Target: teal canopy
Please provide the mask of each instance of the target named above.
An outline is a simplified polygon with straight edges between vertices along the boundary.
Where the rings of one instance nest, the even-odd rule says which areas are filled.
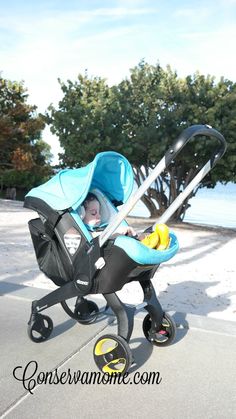
[[[132,192],[133,186],[133,171],[131,166],[127,159],[119,153],[110,151],[97,154],[93,161],[84,167],[76,169],[68,169],[62,170],[45,183],[31,190],[25,197],[35,197],[41,199],[45,202],[52,208],[56,210],[63,210],[69,208],[77,209],[79,205],[83,202],[86,197],[89,190],[96,188],[103,192],[111,201],[118,201],[122,203],[126,202]]]

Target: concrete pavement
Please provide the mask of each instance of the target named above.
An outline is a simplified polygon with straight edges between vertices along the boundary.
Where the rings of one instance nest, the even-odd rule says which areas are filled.
[[[13,418],[101,418],[118,418],[122,417],[141,418],[145,417],[156,418],[195,419],[199,418],[230,419],[236,418],[236,370],[235,366],[236,328],[235,322],[231,322],[178,313],[173,313],[178,326],[177,340],[169,347],[153,347],[145,338],[142,331],[142,319],[146,313],[140,311],[135,317],[135,325],[130,344],[136,363],[131,367],[128,384],[106,384],[66,383],[34,385],[34,381],[41,372],[48,372],[56,369],[59,377],[63,372],[73,374],[79,371],[84,374],[94,371],[98,371],[93,359],[93,346],[99,334],[116,333],[116,322],[114,316],[101,316],[96,323],[89,325],[82,325],[69,318],[59,305],[44,311],[53,319],[54,329],[48,341],[39,344],[31,342],[27,335],[27,323],[30,312],[31,300],[39,298],[46,294],[45,290],[27,287],[21,289],[13,284],[1,283],[1,303],[0,307],[1,327],[0,347],[1,361],[0,388],[0,417]],[[151,372],[159,373],[158,384],[135,384],[135,380],[140,378],[139,374],[144,373],[143,379]],[[17,381],[23,378],[23,369],[29,364],[26,374],[25,389],[22,381]],[[13,375],[13,370],[19,366],[23,367],[15,370],[16,379]],[[33,395],[27,389],[31,384]],[[102,307],[102,299],[98,304]]]

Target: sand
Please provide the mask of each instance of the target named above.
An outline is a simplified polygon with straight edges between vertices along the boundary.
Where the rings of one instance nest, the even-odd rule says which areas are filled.
[[[179,312],[195,314],[227,320],[236,321],[236,230],[216,227],[200,226],[187,223],[169,225],[170,229],[177,235],[180,247],[179,251],[173,259],[161,265],[155,275],[153,282],[156,292],[164,309],[171,312]],[[10,284],[16,284],[26,287],[35,287],[47,290],[51,290],[56,288],[52,281],[40,272],[36,261],[27,223],[32,218],[36,218],[37,214],[32,211],[23,208],[22,203],[18,201],[0,200],[0,281]],[[138,283],[133,282],[125,286],[118,294],[124,302],[137,304],[142,302],[143,296],[141,289]],[[153,220],[130,217],[129,222],[137,231],[141,231],[155,221]]]

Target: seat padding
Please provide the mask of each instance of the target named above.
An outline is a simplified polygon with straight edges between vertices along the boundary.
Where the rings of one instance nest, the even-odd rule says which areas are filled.
[[[151,249],[139,241],[131,237],[125,236],[118,236],[113,244],[123,249],[130,258],[140,265],[156,265],[167,261],[173,257],[177,252],[179,248],[178,242],[177,238],[172,231],[170,234],[170,246],[165,250],[160,251],[155,249]]]

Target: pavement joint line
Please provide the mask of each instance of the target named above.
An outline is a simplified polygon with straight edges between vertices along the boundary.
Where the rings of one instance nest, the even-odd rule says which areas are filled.
[[[23,297],[14,295],[6,294],[0,294],[0,297],[13,299],[17,300],[26,301],[32,301],[32,298]]]
[[[22,395],[9,406],[3,411],[0,417],[2,419],[6,417],[9,414],[20,404],[28,397],[29,393],[27,390],[26,390]]]
[[[113,323],[114,323],[115,319],[112,319],[114,320],[108,322],[102,329],[93,336],[86,341],[83,345],[78,348],[65,358],[49,371],[48,370],[49,373],[53,372],[57,369],[59,370],[71,360],[85,348],[94,340],[109,326]],[[3,411],[0,417],[0,419],[4,418],[9,414],[28,397],[33,394],[31,394],[26,390],[21,396]],[[34,388],[34,394],[35,392],[42,384],[37,384]]]
[[[30,247],[31,249],[31,243],[13,242],[5,242],[7,241],[3,242],[1,240],[0,245],[6,246],[10,246],[14,245],[23,247]]]
[[[191,328],[189,327],[185,329],[188,329],[195,330],[207,333],[209,334],[210,333],[215,335],[216,333],[216,335],[227,336],[233,337],[234,335],[231,334],[226,332],[221,332],[209,329],[193,326]]]
[[[200,314],[182,313],[175,312],[169,311],[172,317],[179,314],[182,316],[184,314],[185,319],[182,323],[181,318],[174,318],[176,325],[177,329],[182,329],[189,330],[187,329],[196,330],[200,330],[213,333],[224,336],[236,336],[236,322],[225,319],[220,319],[204,316]],[[0,294],[0,297],[4,297],[17,300],[22,301],[32,302],[32,296],[25,296],[17,295],[13,292],[14,293],[10,293]],[[135,320],[143,321],[144,316],[147,310],[144,309],[138,309],[135,314]],[[222,330],[222,322],[231,323],[232,331],[226,331]],[[92,298],[101,302],[104,302],[104,298],[102,298],[102,295],[92,295],[91,293]],[[31,286],[26,286],[27,289],[35,290],[35,292],[45,290],[44,288],[33,287]],[[106,316],[114,316],[114,314],[109,308],[106,312]],[[216,330],[218,329],[217,321],[219,320],[220,330]],[[134,306],[134,304],[123,303],[129,306],[130,305]],[[198,318],[200,318],[200,324],[199,322]],[[225,328],[229,330],[227,326]],[[163,310],[168,312],[168,310]]]
[[[232,334],[226,332],[222,332],[208,328],[208,327],[192,325],[190,320],[188,324],[185,324],[179,322],[179,321],[175,321],[177,329],[192,330],[198,330],[203,331],[209,333],[214,333],[218,335],[227,336],[232,336]],[[17,300],[22,301],[32,302],[32,298],[23,297],[11,294],[0,294],[0,297],[13,299]],[[145,310],[139,310],[136,314],[135,316],[135,320],[142,322],[145,314],[146,314]],[[107,317],[114,317],[114,313],[107,310],[105,314],[106,314]],[[207,317],[206,316],[206,320],[210,320],[217,321],[217,319],[215,318],[211,318]],[[114,322],[117,321],[115,317]],[[223,321],[227,322],[227,319]],[[191,315],[194,316],[194,314]]]

